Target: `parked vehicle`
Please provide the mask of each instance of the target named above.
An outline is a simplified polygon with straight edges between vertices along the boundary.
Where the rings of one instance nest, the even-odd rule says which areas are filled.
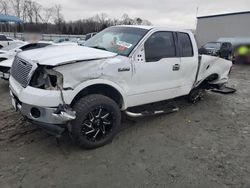
[[[78,45],[84,46],[87,40],[88,40],[97,34],[97,32],[92,33],[86,34],[85,38],[80,38],[78,41]]]
[[[232,59],[232,55],[233,49],[232,44],[228,42],[210,42],[206,44],[199,49],[199,53],[201,54],[205,54],[209,55],[216,56],[229,60],[229,59],[231,60]]]
[[[5,36],[5,35],[0,34],[0,49],[13,43],[20,42],[19,40],[15,40]]]
[[[55,39],[53,42],[56,44],[67,44],[65,43],[70,44],[78,44],[79,38],[57,38],[59,39]]]
[[[97,34],[97,32],[92,32],[94,33],[90,33],[86,34],[85,40],[87,41],[88,40]]]
[[[25,42],[19,41],[21,42],[17,42],[5,47],[0,50],[0,78],[7,80],[9,79],[10,71],[10,69],[14,60],[15,55],[19,52],[35,49],[42,48],[52,44],[51,42],[45,42],[41,41],[36,43],[31,43]]]
[[[192,32],[184,30],[173,30],[148,26],[114,26],[104,30],[88,40],[84,46],[56,46],[19,53],[16,57],[11,70],[10,87],[13,107],[22,113],[28,120],[58,137],[67,129],[76,143],[86,148],[94,148],[102,146],[111,141],[120,129],[121,117],[121,110],[132,116],[131,108],[137,106],[175,98],[187,95],[190,102],[195,102],[200,96],[201,91],[205,89],[218,88],[227,83],[232,62],[220,58],[205,55],[199,56],[197,46]]]

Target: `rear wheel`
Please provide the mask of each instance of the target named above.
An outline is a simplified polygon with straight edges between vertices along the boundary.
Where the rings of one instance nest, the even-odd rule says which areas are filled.
[[[111,99],[105,96],[101,95],[89,95],[79,100],[73,108],[76,112],[76,119],[71,123],[72,127],[72,136],[75,141],[81,146],[85,148],[90,149],[100,147],[110,142],[118,132],[120,128],[121,122],[121,113],[118,105]]]
[[[200,88],[196,88],[192,89],[188,96],[187,95],[188,99],[189,102],[194,104],[195,103],[196,103],[201,100],[202,97],[205,91],[204,89]]]

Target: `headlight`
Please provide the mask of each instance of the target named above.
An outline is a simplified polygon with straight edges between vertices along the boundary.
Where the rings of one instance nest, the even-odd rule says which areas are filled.
[[[31,81],[30,86],[37,88],[49,90],[58,90],[63,88],[63,75],[60,73],[56,71],[51,68],[45,67],[38,67],[38,68],[35,72],[33,76]]]

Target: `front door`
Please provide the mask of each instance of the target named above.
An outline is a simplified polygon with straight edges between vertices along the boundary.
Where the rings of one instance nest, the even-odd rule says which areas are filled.
[[[182,77],[181,72],[181,59],[177,53],[177,43],[175,33],[166,31],[154,32],[144,43],[144,61],[135,63],[135,72],[132,79],[131,88],[129,96],[131,105],[135,106],[137,105],[154,102],[160,101],[176,97],[179,93],[179,91],[182,85],[181,80]]]

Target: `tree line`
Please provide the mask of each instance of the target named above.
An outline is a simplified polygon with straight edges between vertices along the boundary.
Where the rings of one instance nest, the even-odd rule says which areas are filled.
[[[1,26],[1,31],[6,32],[34,32],[45,33],[62,34],[66,34],[83,35],[92,32],[98,32],[109,26],[125,24],[126,25],[151,25],[150,21],[140,18],[130,18],[128,14],[123,14],[120,19],[114,18],[110,18],[107,14],[103,13],[97,14],[90,18],[80,19],[76,21],[66,21],[62,13],[62,7],[60,4],[56,4],[50,7],[44,7],[40,4],[31,0],[0,0],[0,13],[3,14],[15,15],[24,21],[24,24],[2,23]]]

